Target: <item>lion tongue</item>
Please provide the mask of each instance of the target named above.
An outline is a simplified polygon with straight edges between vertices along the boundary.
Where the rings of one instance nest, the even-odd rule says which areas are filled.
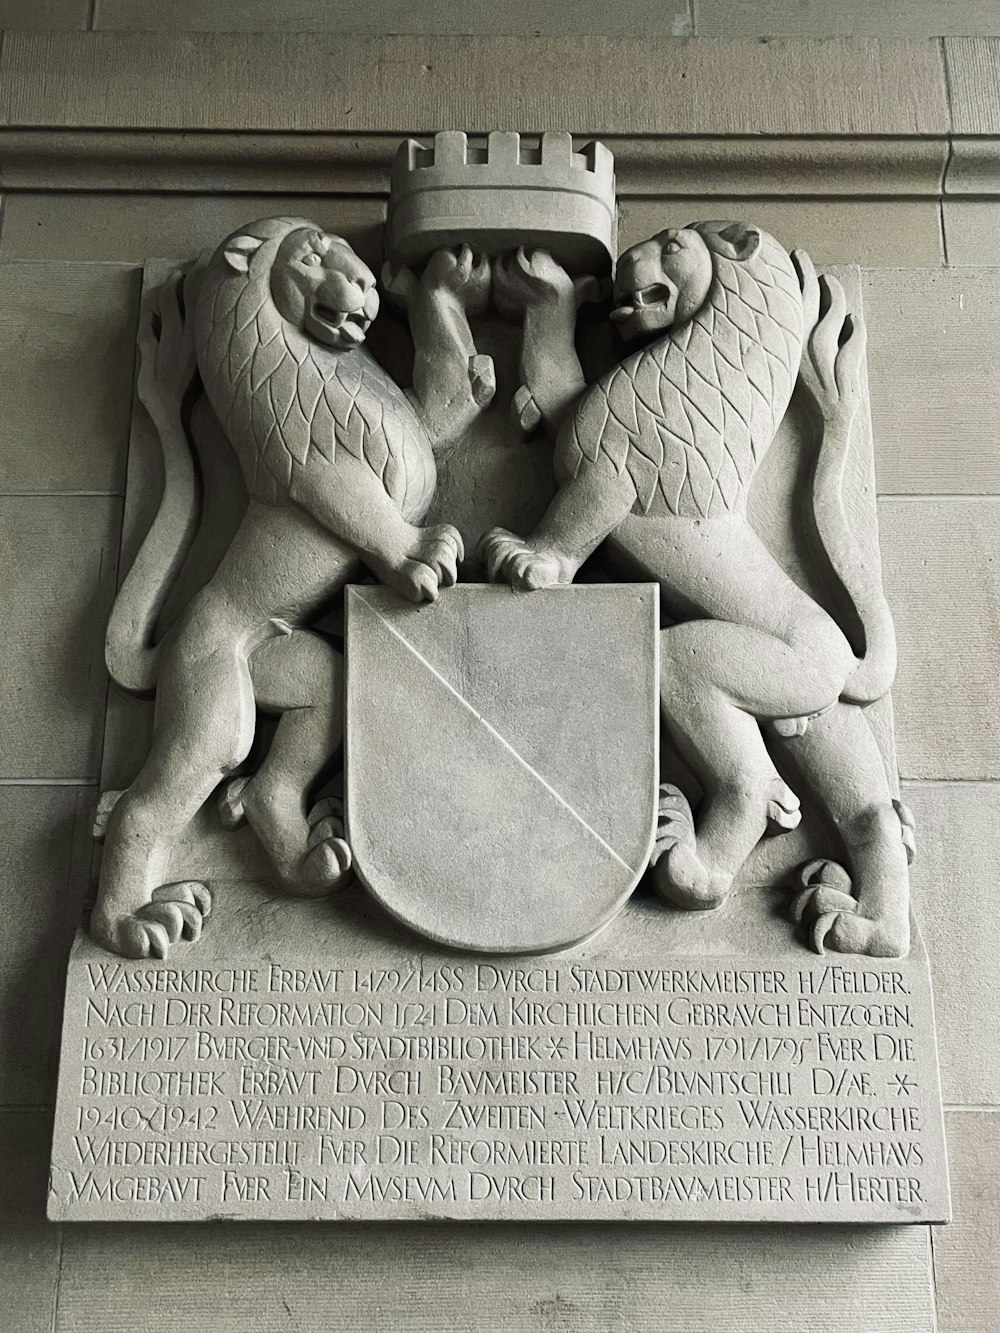
[[[364,339],[364,332],[361,326],[348,317],[339,327],[338,331],[345,340],[356,345]]]

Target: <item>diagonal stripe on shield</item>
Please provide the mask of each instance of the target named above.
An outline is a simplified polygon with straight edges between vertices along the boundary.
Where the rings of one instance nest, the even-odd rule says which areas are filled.
[[[358,875],[384,908],[420,934],[455,947],[486,952],[544,952],[582,941],[619,913],[646,867],[655,828],[658,770],[658,588],[654,585],[582,585],[526,594],[495,586],[458,585],[432,605],[414,606],[384,588],[358,587],[348,589],[346,796],[348,833]]]

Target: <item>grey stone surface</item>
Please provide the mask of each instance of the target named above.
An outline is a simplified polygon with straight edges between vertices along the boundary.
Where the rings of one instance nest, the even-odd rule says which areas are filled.
[[[122,491],[133,376],[135,322],[141,277],[137,269],[105,264],[4,263],[0,267],[0,350],[7,364],[17,363],[18,373],[4,376],[0,394],[0,486],[5,492]]]
[[[81,912],[91,856],[88,818],[94,799],[94,788],[70,787],[0,786],[0,824],[6,832],[0,847],[0,894],[6,923],[0,947],[0,1105],[36,1105],[51,1101],[55,1087],[55,1051],[58,1044],[65,959]],[[29,992],[34,998],[29,1005],[24,1000]]]
[[[952,150],[947,165],[944,182],[945,197],[959,195],[996,195],[998,182],[1000,178],[1000,134],[975,138],[954,136],[952,140]]]
[[[997,446],[997,420],[1000,415],[1000,384],[992,371],[1000,355],[1000,271],[980,267],[918,274],[907,268],[864,273],[863,288],[870,329],[869,366],[877,482],[880,493],[931,494],[936,492],[1000,494],[1000,451]],[[942,379],[950,386],[947,394],[941,392]]]
[[[953,1111],[945,1116],[955,1196],[955,1217],[947,1227],[934,1227],[933,1242],[934,1272],[939,1333],[995,1333],[1000,1324],[1000,1136],[999,1109]]]
[[[2,1185],[2,1206],[0,1210],[0,1289],[3,1295],[0,1324],[5,1333],[50,1333],[54,1321],[62,1243],[61,1230],[45,1220],[44,1203],[48,1177],[48,1152],[51,1140],[51,1111],[38,1107],[0,1107],[0,1181]]]
[[[31,29],[39,30],[60,29],[71,29],[82,30],[87,28],[90,8],[89,0],[0,0],[0,29],[9,31]]]
[[[56,1333],[203,1333],[207,1321],[217,1333],[271,1333],[285,1325],[309,1333],[439,1333],[448,1327],[475,1333],[653,1333],[675,1328],[693,1333],[934,1333],[934,1319],[927,1228],[733,1226],[500,1225],[274,1226],[169,1227],[104,1225],[67,1227]]]
[[[969,1106],[1000,1105],[1000,961],[986,934],[967,928],[985,889],[1000,876],[1000,853],[997,834],[1000,827],[1000,787],[994,784],[963,782],[905,783],[904,797],[916,816],[919,846],[913,869],[914,895],[932,963],[936,1017],[941,1055],[941,1078],[945,1103]]]
[[[444,0],[422,0],[401,4],[376,3],[361,9],[345,0],[285,0],[279,10],[262,0],[215,0],[209,7],[192,0],[176,0],[166,8],[144,0],[97,0],[94,19],[95,29],[199,31],[225,31],[334,32],[339,35],[365,33],[519,34],[529,32],[561,36],[567,29],[567,15],[557,6],[543,9],[531,0],[505,0],[500,6],[487,0],[467,0],[458,8]],[[578,34],[642,36],[652,33],[676,36],[691,35],[687,0],[642,0],[618,11],[609,11],[603,0],[578,0],[573,9],[572,28]]]
[[[915,2],[870,4],[865,0],[839,0],[835,5],[822,0],[694,0],[695,32],[698,37],[800,37],[867,36],[893,39],[998,33],[1000,17],[992,0],[919,0]]]
[[[262,137],[207,130],[195,136],[174,130],[68,129],[62,126],[25,130],[0,130],[4,186],[11,191],[44,191],[58,201],[64,191],[126,191],[139,196],[153,192],[212,191],[202,196],[202,207],[211,207],[212,195],[276,193],[329,194],[333,182],[340,196],[387,193],[396,138],[352,129],[306,134],[279,130]],[[839,138],[829,133],[803,139],[789,129],[772,137],[734,137],[721,132],[688,137],[601,135],[614,156],[621,194],[689,197],[715,195],[731,198],[825,198],[832,218],[839,216],[839,200],[937,200],[952,144],[943,132],[916,139],[895,134],[869,138]],[[859,246],[879,244],[878,238],[862,232],[854,237]],[[968,146],[980,141],[966,140],[958,164],[972,157]],[[949,179],[955,181],[956,159],[951,158]]]
[[[916,1229],[824,1231],[799,1228],[755,1236],[745,1230],[672,1232],[677,1248],[665,1244],[662,1229],[591,1228],[512,1235],[502,1228],[452,1229],[438,1242],[427,1228],[397,1228],[377,1237],[371,1228],[299,1229],[217,1227],[141,1229],[131,1233],[117,1226],[70,1229],[60,1327],[134,1332],[139,1326],[202,1329],[212,1317],[220,1328],[271,1330],[289,1320],[285,1299],[303,1327],[419,1327],[438,1330],[442,1307],[467,1326],[494,1327],[500,1318],[513,1327],[662,1328],[664,1310],[710,1329],[826,1328],[929,1327],[933,1319],[926,1275],[926,1249]],[[891,237],[905,233],[907,254],[914,252],[908,213],[843,212],[838,198],[825,204],[832,221],[844,217],[841,254],[852,259],[879,245],[885,262],[896,263]],[[970,222],[967,249],[949,247],[952,263],[993,263],[997,234],[990,201],[945,202],[945,229],[957,213]],[[980,1310],[977,1282],[992,1276],[971,1248],[961,1281],[952,1284],[948,1303],[957,1329],[964,1327],[962,1300],[967,1297],[970,1317]],[[84,195],[52,203],[59,214],[65,256],[72,258],[74,207],[83,215],[90,202]],[[870,7],[864,22],[894,21],[898,30],[922,9],[911,5],[906,12]],[[381,1266],[401,1277],[381,1285],[374,1309],[370,1274]],[[871,142],[846,136],[842,150],[860,164]],[[184,206],[211,213],[216,201],[205,192]],[[975,916],[963,926],[971,946],[984,938]],[[207,174],[178,188],[225,188]],[[177,201],[169,195],[152,203],[167,216]],[[118,210],[117,224],[124,234],[132,217],[129,207]],[[808,238],[760,218],[791,241]],[[197,139],[209,155],[223,135]],[[817,223],[813,251],[823,256],[822,227]],[[269,209],[254,203],[231,222]],[[996,82],[983,78],[979,96],[989,96]],[[861,218],[853,243],[846,217]],[[136,258],[162,248],[155,243],[134,250]],[[951,4],[940,23],[967,10]],[[718,150],[731,156],[735,144],[716,140]],[[103,149],[108,156],[127,152],[120,143]],[[714,210],[697,206],[677,221]],[[841,179],[827,176],[826,184],[836,193]],[[285,147],[264,141],[285,160]],[[163,250],[187,254],[187,247],[163,246]],[[235,146],[249,141],[242,135],[228,137]],[[576,1304],[565,1292],[572,1286],[580,1295]],[[149,171],[145,147],[141,150],[142,171]],[[784,849],[794,834],[770,845]],[[90,187],[89,175],[71,188]],[[8,195],[8,210],[20,200]]]
[[[478,1217],[928,1220],[948,1213],[926,958],[910,941],[906,857],[911,821],[885,778],[893,747],[883,699],[895,669],[892,634],[874,563],[870,439],[857,273],[823,277],[754,226],[716,223],[659,234],[619,260],[613,317],[624,333],[660,336],[588,389],[573,334],[587,285],[538,248],[486,260],[461,243],[435,252],[419,278],[391,247],[384,285],[410,318],[415,411],[360,345],[379,307],[372,274],[347,246],[301,220],[267,220],[239,228],[203,267],[150,277],[140,332],[139,398],[162,446],[165,486],[155,518],[119,590],[107,638],[111,675],[135,693],[157,688],[161,724],[135,782],[102,798],[103,868],[92,928],[96,941],[140,963],[105,962],[92,944],[77,944],[64,1035],[53,1217]],[[464,549],[452,527],[413,528],[412,519],[451,517],[464,466],[475,491],[484,445],[458,451],[491,408],[498,384],[514,435],[560,431],[555,474],[565,481],[530,539],[493,527],[513,484],[508,478],[461,525],[489,573],[527,590],[570,580],[604,536],[665,589],[671,614],[704,618],[664,629],[663,703],[674,751],[698,776],[664,771],[651,884],[679,915],[644,897],[573,957],[523,968],[495,958],[497,950],[533,953],[585,938],[615,915],[644,869],[656,784],[655,603],[649,594],[600,585],[523,600],[503,589],[449,589]],[[273,897],[231,877],[243,860],[199,843],[200,813],[223,771],[222,824],[250,823],[285,888],[312,898],[345,886],[352,861],[371,895],[420,934],[485,953],[482,967],[448,950],[414,955],[412,936],[388,925],[359,889],[341,896],[339,916],[284,917],[289,941],[259,973],[261,908],[271,925]],[[791,912],[815,947],[876,955],[867,965],[810,962],[787,923],[789,889],[750,856],[767,827],[795,829],[801,807],[774,763],[803,780],[843,835],[850,874],[828,855],[801,870]],[[199,593],[166,597],[167,638],[153,640],[161,606],[195,538],[199,483],[210,501],[224,474],[225,433],[250,496],[228,550]],[[347,826],[337,796],[306,799],[339,743],[340,654],[307,630],[344,581],[357,576],[357,552],[389,590],[356,590],[348,619]],[[817,558],[789,523],[807,466],[817,470],[812,503],[820,542],[865,629],[859,658],[813,588]],[[269,752],[246,772],[253,702],[281,715]],[[489,297],[514,339],[476,341],[468,318],[486,315]],[[197,364],[208,396],[187,427],[178,407]],[[201,971],[155,961],[197,940]],[[683,1150],[635,1134],[681,1128],[698,1134]],[[505,1135],[480,1148],[454,1135],[459,1123]],[[658,929],[684,966],[652,967]],[[223,901],[205,940],[209,878]],[[733,643],[676,648],[695,630]],[[430,447],[450,466],[434,496]],[[770,718],[776,757],[766,751],[756,717]],[[672,1101],[699,1094],[701,1119]],[[624,990],[638,1001],[572,998]],[[719,1027],[752,1030],[748,1040],[718,1038]],[[779,657],[758,670],[768,632]],[[673,547],[669,570],[657,564],[656,543]],[[776,461],[750,485],[773,439]],[[560,1114],[578,1137],[552,1138]],[[649,673],[614,666],[639,656]],[[283,999],[315,991],[327,1004]],[[594,873],[598,849],[614,874]],[[782,426],[798,371],[800,394]]]
[[[995,667],[995,630],[1000,600],[1000,499],[914,497],[880,500],[879,515],[885,585],[894,612],[900,648],[899,671],[894,693],[899,768],[902,778],[990,780],[1000,775],[1000,687]]]
[[[274,214],[314,217],[318,224],[346,237],[365,261],[377,267],[383,258],[384,200],[376,196],[316,198],[289,193],[228,195],[132,193],[123,199],[120,195],[99,192],[82,194],[29,192],[9,194],[5,200],[4,224],[0,236],[0,257],[8,260],[115,261],[142,263],[150,256],[189,258],[253,217]],[[204,189],[207,183],[203,178],[194,184]],[[206,176],[214,170],[209,162]]]
[[[807,197],[821,192],[810,184],[804,198],[755,198],[751,206],[737,195],[720,194],[660,201],[634,197],[623,200],[619,211],[622,249],[644,239],[659,226],[681,226],[698,217],[746,217],[774,234],[788,248],[801,245],[818,263],[895,266],[902,251],[913,266],[939,267],[943,261],[938,203],[932,198],[900,199],[836,197]]]
[[[0,719],[0,776],[7,778],[66,778],[96,780],[100,756],[103,706],[108,687],[102,660],[103,627],[113,594],[121,502],[115,496],[50,496],[28,498],[0,497],[0,566],[5,572],[3,599],[6,630],[0,650],[0,676],[5,682],[6,705]]]
[[[268,887],[218,882],[215,909],[197,946],[180,946],[168,962],[119,960],[79,935],[70,963],[49,1215],[59,1220],[444,1219],[913,1222],[947,1215],[947,1186],[926,961],[919,938],[904,960],[812,958],[773,919],[782,893],[748,886],[714,915],[662,912],[651,895],[640,896],[596,938],[566,955],[518,958],[464,955],[419,943],[354,887],[329,903],[278,904]]]
[[[986,37],[964,36],[949,37],[943,44],[947,69],[952,128],[954,133],[962,135],[998,135],[1000,129],[1000,34]]]
[[[985,265],[1000,266],[1000,199],[957,198],[944,200],[942,207],[942,219],[948,263],[955,266],[966,266],[978,269]]]
[[[561,130],[570,125],[579,134],[944,135],[950,125],[940,48],[936,43],[859,41],[687,42],[667,38],[543,37],[346,37],[337,44],[337,78],[330,78],[329,46],[313,34],[206,34],[193,41],[181,33],[10,33],[0,58],[0,124],[15,126],[323,131],[357,126],[367,132],[410,134],[415,127]],[[642,90],[642,95],[622,96],[622,89]]]

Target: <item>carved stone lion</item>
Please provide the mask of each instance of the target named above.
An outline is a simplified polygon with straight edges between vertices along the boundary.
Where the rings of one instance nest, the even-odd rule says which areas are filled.
[[[860,395],[864,327],[847,313],[840,284],[826,278],[823,318],[820,285],[805,254],[790,255],[761,229],[733,223],[701,223],[662,233],[628,251],[618,262],[613,317],[623,335],[642,344],[580,396],[552,392],[553,381],[572,386],[583,381],[571,344],[564,347],[564,374],[531,382],[531,348],[522,357],[527,394],[558,433],[554,460],[559,491],[534,533],[525,539],[499,528],[486,535],[479,550],[491,576],[528,590],[571,581],[582,563],[606,538],[641,574],[658,582],[674,624],[661,635],[662,708],[669,733],[705,792],[696,819],[680,790],[664,786],[653,876],[658,891],[675,906],[699,910],[721,905],[746,857],[765,832],[793,828],[799,819],[799,800],[778,774],[761,732],[766,725],[821,794],[846,846],[856,883],[817,864],[808,868],[795,912],[812,923],[815,945],[882,955],[905,954],[910,936],[905,821],[891,798],[880,754],[859,707],[886,693],[896,670],[893,628],[878,576],[859,556],[843,511],[840,484]],[[865,636],[859,655],[838,623],[788,576],[746,518],[747,491],[788,406],[802,364],[802,383],[823,433],[814,489],[815,520],[826,562],[850,599]],[[509,300],[536,301],[542,286],[569,310],[573,292],[548,255],[536,251],[503,274]],[[568,322],[565,312],[545,334],[549,347]]]
[[[288,892],[326,894],[344,882],[352,862],[335,802],[325,801],[308,813],[307,797],[342,740],[341,657],[325,639],[305,628],[364,563],[379,579],[413,601],[436,598],[440,586],[454,583],[463,553],[459,532],[448,525],[420,528],[435,488],[434,446],[465,425],[490,398],[489,369],[473,348],[465,311],[485,300],[490,271],[465,248],[434,255],[413,295],[411,320],[436,336],[435,355],[420,367],[414,395],[404,395],[362,344],[380,305],[373,274],[345,241],[300,218],[257,221],[228,238],[207,261],[173,277],[146,306],[141,336],[140,395],[160,435],[167,479],[160,512],[117,598],[108,630],[107,659],[112,677],[127,689],[158,695],[153,747],[136,780],[111,808],[92,933],[101,944],[129,956],[163,955],[180,936],[195,938],[211,902],[204,884],[166,883],[171,847],[200,806],[250,752],[258,709],[280,715],[272,745],[255,776],[233,780],[222,796],[228,821],[250,820]],[[193,535],[199,505],[183,409],[199,379],[243,470],[250,506],[217,570],[159,642],[153,642],[158,614]]]

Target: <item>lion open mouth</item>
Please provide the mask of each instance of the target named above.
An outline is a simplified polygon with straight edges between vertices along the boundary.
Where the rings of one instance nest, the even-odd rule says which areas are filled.
[[[623,322],[632,318],[638,312],[651,312],[657,310],[666,310],[674,296],[673,290],[668,284],[654,283],[630,293],[624,294],[619,303],[611,312],[610,318],[617,322]]]
[[[311,312],[313,322],[321,328],[334,343],[343,346],[356,345],[363,341],[370,323],[364,309],[347,312],[340,311],[332,307],[316,303]]]

